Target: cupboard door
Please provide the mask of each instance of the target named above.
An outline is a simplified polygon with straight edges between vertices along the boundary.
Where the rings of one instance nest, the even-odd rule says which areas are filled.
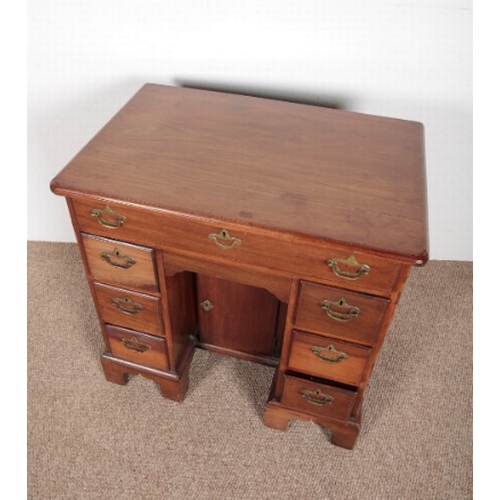
[[[266,290],[204,275],[197,275],[197,293],[199,313],[199,339],[202,344],[251,355],[273,356],[276,339],[280,304],[279,300]]]

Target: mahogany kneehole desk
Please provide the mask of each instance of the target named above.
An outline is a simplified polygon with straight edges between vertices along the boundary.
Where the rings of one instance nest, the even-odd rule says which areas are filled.
[[[290,420],[309,420],[331,430],[333,444],[352,449],[359,434],[363,397],[410,268],[425,264],[428,254],[423,126],[419,123],[240,95],[146,84],[51,182],[53,192],[66,198],[106,345],[101,360],[107,380],[125,385],[129,375],[141,375],[156,382],[165,397],[182,402],[188,389],[188,375],[194,349],[198,347],[277,367],[263,419],[267,426],[285,431]]]

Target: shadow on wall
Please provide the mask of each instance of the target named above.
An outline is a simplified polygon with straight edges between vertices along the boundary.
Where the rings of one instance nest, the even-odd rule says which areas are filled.
[[[278,100],[302,104],[319,106],[342,110],[348,110],[353,108],[353,102],[350,97],[321,93],[306,89],[300,90],[281,87],[277,88],[255,84],[244,84],[225,82],[218,82],[178,78],[173,81],[174,85],[186,88],[223,92],[262,98]]]

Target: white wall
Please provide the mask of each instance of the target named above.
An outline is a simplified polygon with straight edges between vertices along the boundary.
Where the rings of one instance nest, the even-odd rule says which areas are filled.
[[[49,181],[146,81],[171,85],[188,84],[337,106],[349,110],[424,122],[426,133],[431,259],[472,260],[472,0],[174,0],[82,0],[76,3],[60,0],[28,1],[28,240],[75,241],[64,200],[50,193]]]

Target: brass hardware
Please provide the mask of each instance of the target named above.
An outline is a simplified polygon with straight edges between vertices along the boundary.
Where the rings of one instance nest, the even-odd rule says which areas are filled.
[[[301,391],[301,396],[305,399],[310,403],[318,406],[322,406],[333,403],[334,398],[328,395],[323,393],[318,389],[314,391],[305,389]]]
[[[102,252],[101,257],[104,261],[108,262],[111,266],[122,269],[127,269],[137,263],[132,258],[126,255],[121,254],[116,247],[113,251],[109,252]],[[121,262],[113,259],[118,259],[122,261]]]
[[[112,299],[112,304],[121,312],[125,314],[133,315],[138,313],[142,311],[143,307],[141,304],[134,302],[128,297],[124,297],[122,298],[116,298]]]
[[[99,209],[95,208],[90,211],[90,215],[96,218],[101,225],[107,228],[114,229],[121,227],[126,221],[126,217],[114,211],[108,205],[103,209]],[[109,216],[111,219],[110,221]]]
[[[330,318],[335,320],[345,322],[353,319],[359,316],[361,312],[359,308],[349,305],[344,298],[341,298],[337,301],[323,300],[321,303],[321,307]],[[336,310],[331,308],[339,308],[346,311],[345,312]]]
[[[131,337],[133,338],[122,338],[121,341],[124,346],[128,349],[141,353],[142,353],[150,349],[150,345],[147,344],[139,341],[136,337]]]
[[[207,312],[208,312],[213,309],[213,305],[208,299],[200,303],[200,306]]]
[[[331,344],[326,347],[322,347],[316,346],[311,347],[311,351],[321,360],[330,363],[335,364],[340,363],[347,359],[348,357],[346,353],[336,350],[335,347]]]
[[[208,238],[214,241],[218,247],[224,250],[231,249],[241,245],[242,243],[241,239],[234,237],[232,237],[226,229],[222,229],[219,234],[212,233],[208,235]]]
[[[354,255],[352,255],[345,259],[341,259],[333,258],[328,260],[327,264],[337,276],[341,277],[345,279],[354,280],[358,279],[361,277],[370,273],[370,267],[367,265],[358,263]],[[352,268],[358,268],[354,272],[343,270],[339,267],[339,263],[345,266]]]

